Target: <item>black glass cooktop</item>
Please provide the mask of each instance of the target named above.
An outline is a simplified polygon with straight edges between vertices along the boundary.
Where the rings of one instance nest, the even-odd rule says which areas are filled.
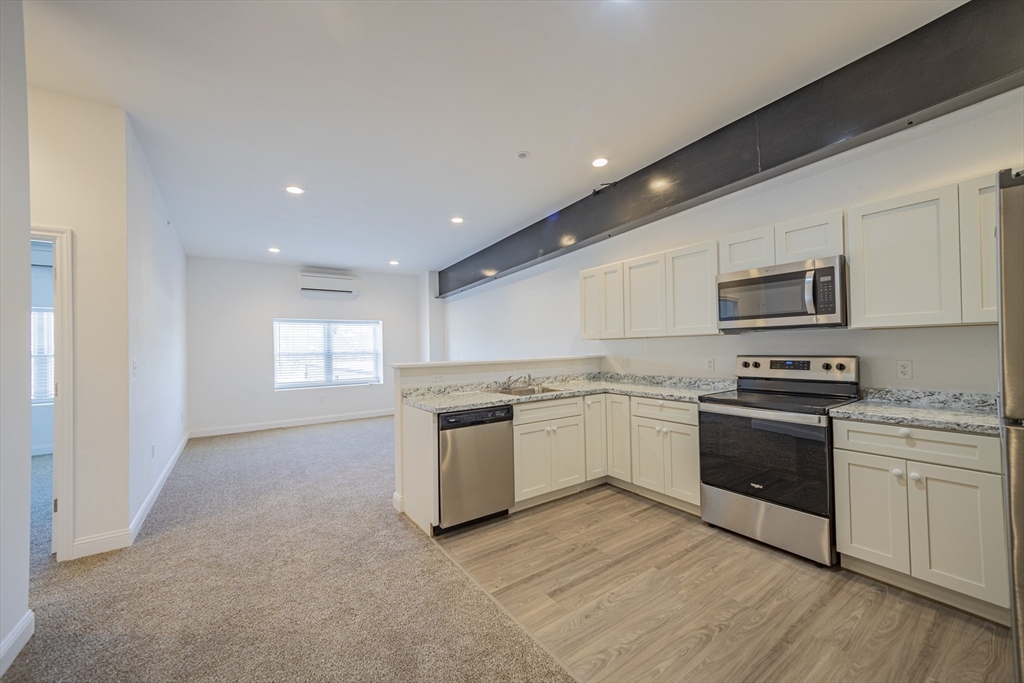
[[[739,389],[730,391],[704,395],[698,398],[702,402],[724,404],[745,407],[807,414],[824,415],[829,409],[853,402],[853,398],[806,394],[780,393]]]

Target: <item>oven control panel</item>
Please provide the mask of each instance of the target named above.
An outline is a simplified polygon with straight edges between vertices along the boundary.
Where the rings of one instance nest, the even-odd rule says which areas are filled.
[[[736,371],[737,377],[772,378],[829,381],[859,382],[858,356],[791,356],[777,355],[775,356],[737,356]]]

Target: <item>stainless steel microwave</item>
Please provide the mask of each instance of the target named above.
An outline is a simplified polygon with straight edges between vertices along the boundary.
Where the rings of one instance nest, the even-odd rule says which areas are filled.
[[[810,327],[838,327],[846,325],[846,312],[843,256],[825,258],[717,275],[718,309],[719,328],[727,333],[749,329]]]

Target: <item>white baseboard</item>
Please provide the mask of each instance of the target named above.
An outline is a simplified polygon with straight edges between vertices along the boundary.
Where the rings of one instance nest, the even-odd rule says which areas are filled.
[[[393,409],[378,410],[338,414],[317,417],[292,419],[266,422],[235,425],[195,430],[190,433],[190,437],[202,437],[258,431],[270,429],[344,421],[386,416],[395,414]]]
[[[34,614],[32,610],[28,610],[18,622],[9,634],[0,641],[0,677],[4,674],[15,658],[34,633]]]
[[[31,447],[31,452],[32,456],[53,454],[53,443]]]
[[[90,555],[106,552],[131,546],[132,538],[131,529],[127,528],[122,530],[104,533],[76,539],[73,544],[71,559],[76,559]]]
[[[403,497],[396,492],[393,492],[393,505],[396,510],[400,513],[404,511],[404,502]]]
[[[173,455],[163,470],[130,524],[131,538],[131,544],[134,542],[148,514],[160,493],[166,481],[177,462],[189,439],[190,434],[184,434]]]

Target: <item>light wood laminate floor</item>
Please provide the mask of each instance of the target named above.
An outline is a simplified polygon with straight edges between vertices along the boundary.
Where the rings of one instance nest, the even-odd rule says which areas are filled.
[[[527,511],[437,538],[438,543],[581,681],[983,681],[1000,682],[1012,679],[1008,629],[841,569],[827,569],[729,532],[707,526],[697,518],[607,485]]]

